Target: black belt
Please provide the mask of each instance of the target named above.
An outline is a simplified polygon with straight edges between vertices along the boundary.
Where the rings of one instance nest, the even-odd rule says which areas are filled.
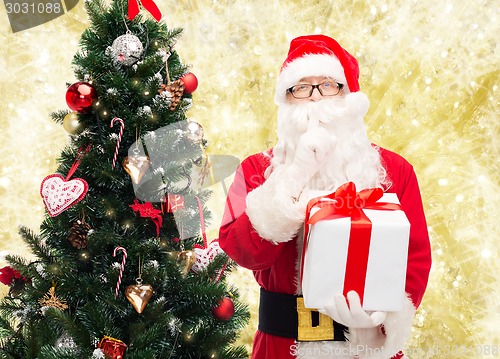
[[[301,341],[316,341],[323,340],[346,341],[345,333],[348,329],[343,325],[320,313],[316,310],[303,307],[303,298],[299,296],[267,291],[261,288],[260,293],[259,318],[259,324],[258,329],[263,332],[273,335],[295,339]]]

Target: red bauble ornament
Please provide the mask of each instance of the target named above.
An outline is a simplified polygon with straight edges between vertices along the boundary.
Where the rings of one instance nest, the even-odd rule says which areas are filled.
[[[91,109],[93,103],[97,98],[97,94],[95,88],[90,84],[86,82],[77,82],[69,87],[66,93],[66,100],[67,104],[71,110],[82,113],[89,112]]]
[[[183,83],[185,88],[184,89],[184,93],[190,94],[194,92],[197,88],[198,84],[198,80],[196,76],[192,73],[189,72],[181,77],[180,79]]]
[[[106,358],[113,359],[123,359],[128,345],[119,340],[106,336],[101,339],[101,340],[98,346],[103,352],[106,356]]]
[[[212,312],[215,318],[222,321],[225,321],[229,319],[233,316],[235,307],[234,308],[234,303],[232,299],[228,297],[226,297],[219,301],[219,305],[213,308],[212,307]]]

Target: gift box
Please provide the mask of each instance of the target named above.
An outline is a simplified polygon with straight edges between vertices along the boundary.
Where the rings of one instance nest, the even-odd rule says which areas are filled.
[[[360,296],[363,309],[371,311],[402,311],[405,295],[405,285],[409,238],[410,224],[400,205],[396,193],[384,193],[378,188],[357,192],[353,183],[349,183],[340,187],[335,193],[313,199],[309,202],[307,210],[301,271],[301,280],[305,306],[309,308],[322,308],[335,294],[345,294],[354,289]]]
[[[120,340],[112,338],[108,336],[104,336],[99,343],[98,346],[102,351],[105,355],[107,359],[123,359],[127,348],[127,345]]]

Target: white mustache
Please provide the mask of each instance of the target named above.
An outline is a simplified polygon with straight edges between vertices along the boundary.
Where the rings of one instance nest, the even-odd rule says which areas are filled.
[[[335,122],[336,121],[341,121],[349,118],[350,113],[349,109],[345,104],[345,100],[338,98],[340,99],[333,99],[323,100],[315,102],[295,104],[291,105],[288,109],[288,118],[293,118],[296,122],[296,128],[300,134],[317,127],[321,124],[327,125]]]

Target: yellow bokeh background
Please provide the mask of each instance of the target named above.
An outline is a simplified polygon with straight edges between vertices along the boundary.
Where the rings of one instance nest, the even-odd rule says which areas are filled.
[[[413,334],[406,348],[411,358],[486,358],[499,356],[500,329],[499,203],[500,198],[499,127],[499,8],[497,2],[485,0],[377,0],[369,1],[229,0],[157,0],[169,27],[185,28],[175,48],[200,81],[187,117],[203,124],[210,154],[230,154],[242,159],[248,155],[268,148],[276,142],[276,107],[273,101],[275,81],[292,37],[320,32],[332,36],[358,58],[361,73],[360,86],[372,101],[366,120],[370,137],[377,144],[400,153],[414,165],[420,182],[433,248],[433,264],[428,289],[414,322]],[[0,5],[0,267],[5,266],[5,254],[30,255],[17,233],[19,224],[37,230],[44,214],[39,188],[41,180],[56,170],[56,158],[68,139],[68,133],[49,119],[49,112],[66,108],[65,98],[66,84],[75,81],[71,65],[81,33],[90,24],[81,2],[72,11],[50,22],[18,33],[12,33],[4,5]],[[239,341],[250,347],[257,320],[258,289],[248,271],[238,268],[229,278],[241,288],[242,299],[250,305],[252,318]],[[210,205],[215,217],[209,235],[215,239],[224,199],[223,186],[215,185]],[[0,284],[2,296],[8,289]]]

